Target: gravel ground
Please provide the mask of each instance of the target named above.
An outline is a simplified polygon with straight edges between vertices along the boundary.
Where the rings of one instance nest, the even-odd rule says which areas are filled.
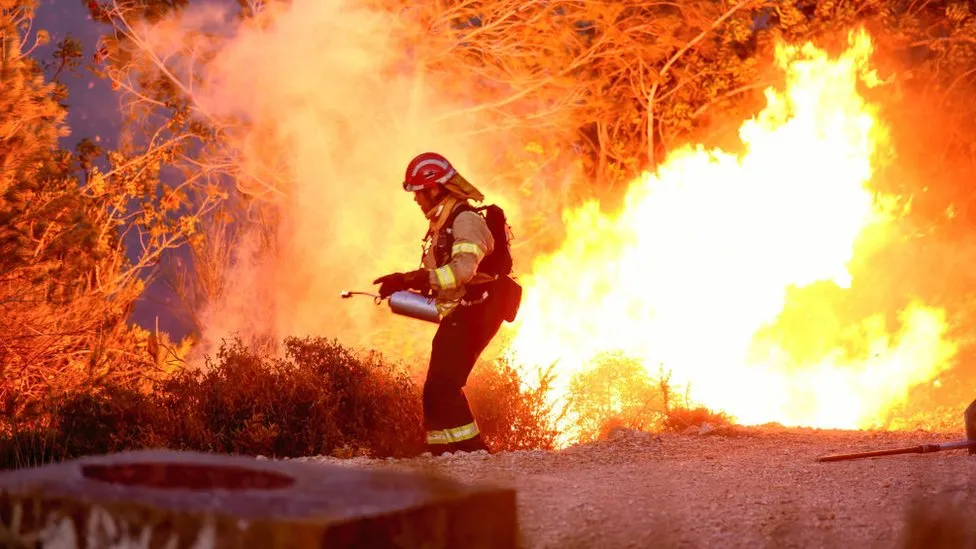
[[[963,505],[976,491],[976,459],[963,450],[882,457],[820,464],[814,458],[827,454],[892,448],[961,439],[960,434],[934,435],[930,433],[874,433],[773,428],[775,427],[708,429],[698,431],[656,435],[620,429],[607,440],[554,452],[530,451],[461,454],[403,460],[340,459],[310,456],[299,460],[363,468],[386,468],[440,473],[465,482],[488,482],[516,487],[524,548],[629,547],[976,547],[976,537],[967,525],[973,518],[962,519]]]

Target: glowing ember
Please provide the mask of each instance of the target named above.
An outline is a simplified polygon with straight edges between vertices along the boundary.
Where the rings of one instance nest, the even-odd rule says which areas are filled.
[[[563,249],[534,263],[532,275],[523,279],[527,291],[511,350],[518,363],[545,366],[557,361],[559,378],[552,398],[565,398],[573,375],[587,370],[602,353],[617,352],[637,359],[651,376],[662,366],[672,372],[671,383],[686,387],[692,400],[728,413],[745,425],[775,421],[783,424],[846,428],[869,428],[915,384],[929,381],[948,366],[956,347],[943,339],[946,329],[943,312],[914,303],[900,314],[900,326],[886,326],[883,313],[840,330],[836,314],[824,325],[822,310],[801,326],[777,324],[794,288],[837,292],[852,284],[848,265],[860,244],[894,221],[887,198],[868,189],[876,158],[886,145],[886,133],[856,87],[880,83],[868,64],[873,45],[866,32],[851,33],[849,49],[836,60],[811,45],[777,47],[777,62],[786,73],[787,91],[766,90],[767,108],[739,128],[745,152],[740,156],[690,147],[674,152],[658,171],[632,183],[621,214],[605,215],[594,202],[566,214],[567,237]]]

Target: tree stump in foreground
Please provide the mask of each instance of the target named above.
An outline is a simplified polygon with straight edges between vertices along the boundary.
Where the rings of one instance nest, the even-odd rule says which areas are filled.
[[[517,524],[514,489],[464,485],[445,478],[415,474],[356,470],[333,465],[257,460],[244,457],[172,451],[141,451],[84,458],[59,464],[0,474],[0,547],[33,547],[37,541],[45,547],[245,548],[365,547],[432,548],[510,548],[516,546]]]
[[[976,400],[974,400],[967,408],[964,413],[964,422],[967,440],[976,440]],[[969,455],[976,455],[976,447],[970,447],[968,451]]]

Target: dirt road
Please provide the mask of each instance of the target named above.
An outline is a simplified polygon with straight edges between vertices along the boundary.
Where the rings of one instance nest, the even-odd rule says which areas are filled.
[[[353,467],[436,471],[460,480],[500,483],[517,487],[523,545],[530,548],[623,547],[975,547],[976,535],[965,523],[976,523],[976,512],[969,512],[966,522],[959,518],[963,505],[976,511],[976,458],[961,450],[818,464],[814,458],[825,454],[914,445],[960,439],[962,434],[874,433],[764,428],[724,428],[703,434],[650,434],[619,430],[608,440],[555,452],[509,452],[492,455],[471,454],[404,460],[305,458],[301,461],[325,461]]]

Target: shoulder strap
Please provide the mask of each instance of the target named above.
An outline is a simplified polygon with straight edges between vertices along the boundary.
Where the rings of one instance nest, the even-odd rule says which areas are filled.
[[[454,238],[453,233],[453,225],[457,217],[462,213],[466,211],[476,211],[478,210],[466,202],[459,202],[449,215],[437,235],[429,232],[425,238],[425,241],[436,236],[442,239],[439,244],[445,247],[449,250],[453,245]]]
[[[442,234],[446,235],[446,241],[449,245],[453,245],[453,225],[457,217],[462,213],[469,211],[477,212],[478,209],[465,202],[460,202],[449,215],[444,224],[440,230]]]
[[[466,211],[477,212],[481,210],[472,206],[466,202],[461,202],[455,206],[455,207],[445,222],[443,230],[452,229],[453,227],[453,223],[460,214]]]
[[[425,238],[425,255],[430,248],[426,247],[429,243],[433,250],[435,263],[439,266],[449,260],[454,241],[453,226],[457,216],[466,211],[473,211],[476,209],[466,202],[459,202],[449,214],[447,218],[437,233],[432,233],[429,229]]]
[[[465,202],[459,202],[451,212],[440,229],[436,232],[434,232],[429,228],[424,238],[425,242],[437,235],[437,234],[444,233],[451,236],[453,231],[453,224],[458,215],[466,211],[478,211],[478,209]]]

